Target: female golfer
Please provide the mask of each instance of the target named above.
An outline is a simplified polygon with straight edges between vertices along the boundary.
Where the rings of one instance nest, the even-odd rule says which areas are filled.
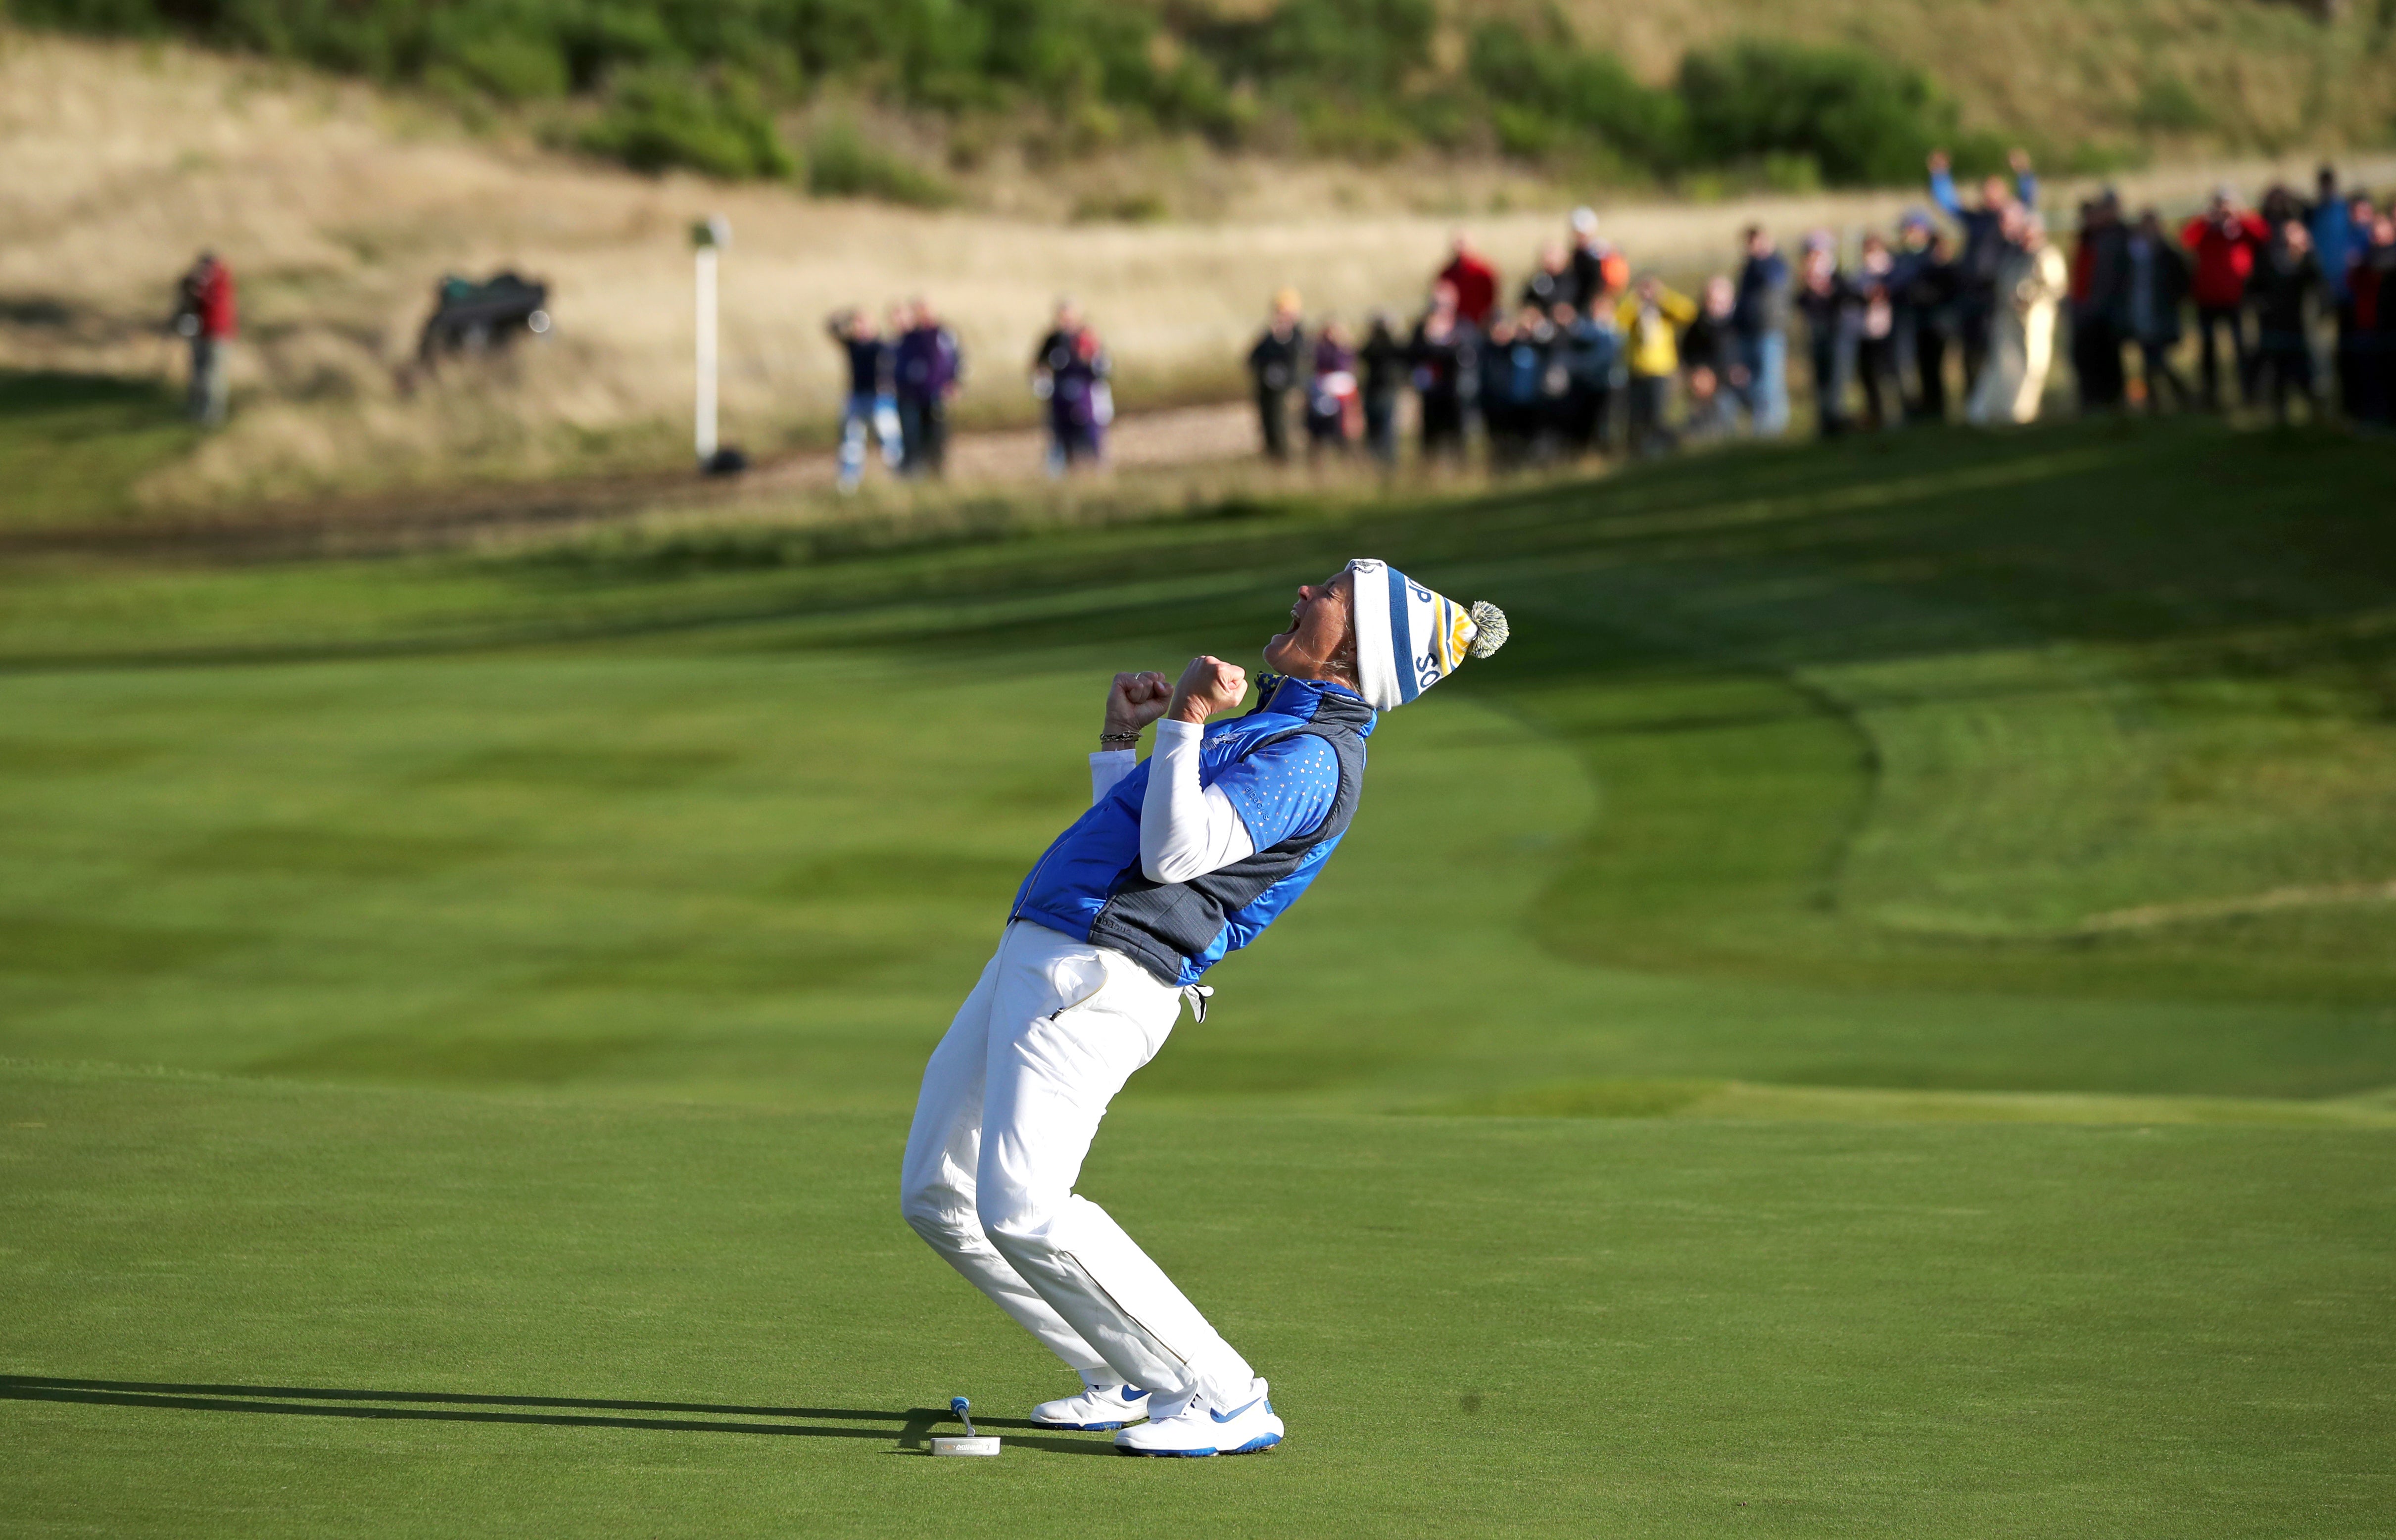
[[[1505,617],[1489,604],[1462,607],[1369,559],[1298,591],[1289,625],[1264,647],[1269,674],[1255,710],[1224,721],[1247,693],[1245,670],[1210,656],[1193,660],[1175,685],[1155,672],[1115,675],[1092,769],[1094,804],[1051,844],[1019,889],[999,947],[927,1065],[901,1173],[905,1220],[951,1264],[1082,1376],[1083,1392],[1033,1409],[1043,1426],[1120,1429],[1115,1445],[1128,1454],[1198,1456],[1269,1450],[1284,1436],[1264,1381],[1106,1212],[1072,1190],[1111,1098],[1163,1045],[1186,999],[1203,1021],[1207,967],[1257,938],[1313,881],[1355,814],[1375,713],[1408,702],[1471,656],[1487,657],[1506,640]],[[1153,754],[1138,763],[1134,747],[1147,724],[1158,724]]]

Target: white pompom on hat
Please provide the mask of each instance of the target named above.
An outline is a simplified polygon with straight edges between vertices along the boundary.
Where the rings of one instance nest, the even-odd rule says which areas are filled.
[[[1485,658],[1502,646],[1510,632],[1506,617],[1497,606],[1484,601],[1464,606],[1416,582],[1380,560],[1357,559],[1345,569],[1353,577],[1353,616],[1361,694],[1375,709],[1387,711],[1410,701],[1458,668],[1467,656]]]

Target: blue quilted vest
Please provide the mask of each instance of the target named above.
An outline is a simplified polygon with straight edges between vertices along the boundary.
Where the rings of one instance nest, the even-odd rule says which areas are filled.
[[[1299,732],[1320,737],[1336,751],[1339,782],[1332,805],[1318,827],[1184,883],[1157,883],[1145,877],[1139,858],[1140,820],[1151,762],[1144,761],[1054,841],[1020,887],[1010,916],[1128,954],[1161,981],[1178,986],[1193,985],[1212,963],[1255,940],[1310,885],[1348,828],[1361,796],[1365,750],[1377,713],[1362,699],[1343,687],[1313,680],[1271,679],[1251,712],[1205,726],[1201,749],[1201,781],[1210,785],[1225,769],[1275,740]]]

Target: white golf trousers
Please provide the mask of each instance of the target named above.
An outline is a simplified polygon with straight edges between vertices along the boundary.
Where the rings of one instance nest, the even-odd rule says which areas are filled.
[[[1076,1371],[1105,1373],[1171,1399],[1194,1390],[1225,1407],[1245,1401],[1254,1371],[1105,1211],[1072,1190],[1107,1106],[1127,1079],[1159,1051],[1177,1020],[1182,996],[1123,954],[1024,922],[1013,923],[927,1065],[904,1161],[901,1207],[906,1222],[961,1273]]]

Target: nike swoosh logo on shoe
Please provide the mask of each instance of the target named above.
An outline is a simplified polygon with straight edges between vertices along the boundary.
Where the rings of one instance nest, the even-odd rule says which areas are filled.
[[[1262,1401],[1264,1398],[1259,1396],[1243,1406],[1229,1413],[1210,1410],[1210,1415],[1217,1424],[1228,1424]]]

